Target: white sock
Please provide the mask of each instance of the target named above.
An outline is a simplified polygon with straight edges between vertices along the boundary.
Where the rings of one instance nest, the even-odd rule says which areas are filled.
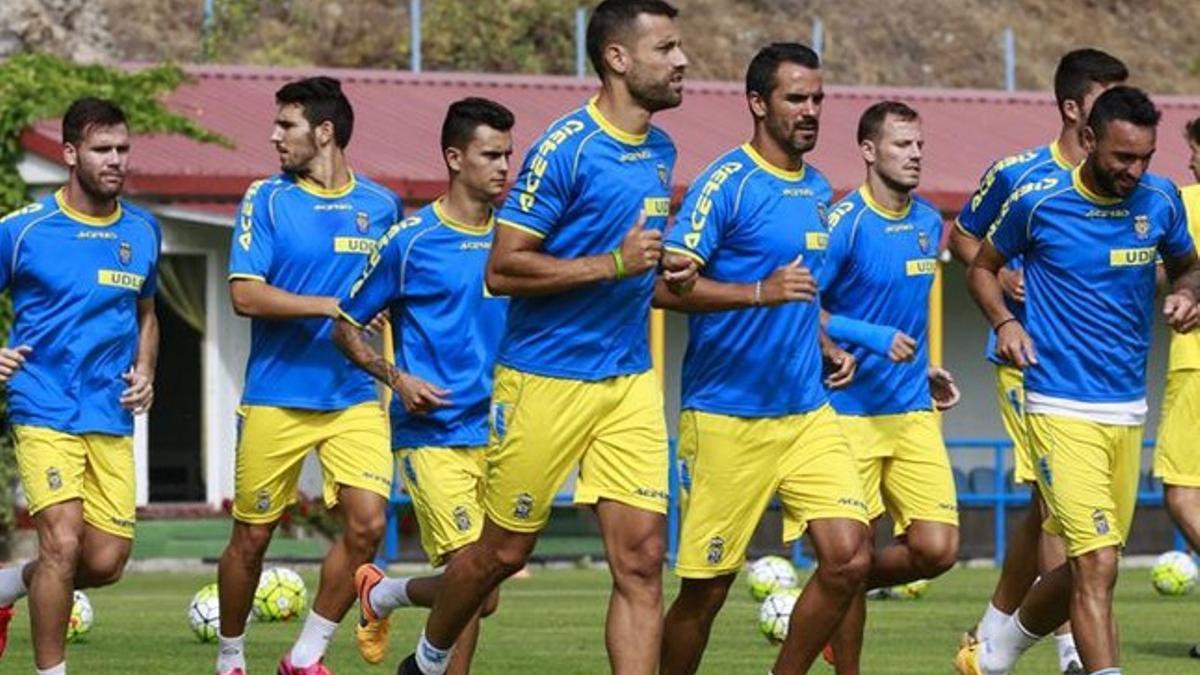
[[[1011,615],[1000,610],[993,604],[989,602],[988,606],[985,611],[978,625],[976,637],[980,642],[993,636],[998,628],[1010,620]]]
[[[0,569],[0,607],[8,606],[27,595],[28,591],[23,579],[23,571],[29,563],[27,562],[21,565],[8,567]]]
[[[37,675],[66,675],[67,673],[65,661],[47,669],[37,669]]]
[[[372,609],[376,615],[382,618],[387,616],[398,607],[411,606],[412,603],[407,593],[407,588],[410,578],[406,577],[385,577],[371,589],[368,598]]]
[[[415,653],[416,661],[419,668],[424,675],[443,675],[448,667],[453,647],[441,649],[430,644],[423,629]]]
[[[1055,635],[1055,641],[1058,655],[1060,671],[1065,671],[1067,667],[1073,663],[1081,664],[1081,662],[1071,631],[1060,635]]]
[[[218,657],[216,669],[217,673],[222,674],[227,673],[237,668],[246,669],[244,647],[245,633],[231,638],[218,634]]]
[[[293,666],[304,668],[311,666],[319,661],[324,654],[338,624],[310,611],[299,637],[291,651],[291,661]]]
[[[1010,672],[1021,655],[1040,639],[1024,628],[1019,619],[1019,615],[1015,614],[993,634],[982,643],[979,659],[979,664],[985,675]]]

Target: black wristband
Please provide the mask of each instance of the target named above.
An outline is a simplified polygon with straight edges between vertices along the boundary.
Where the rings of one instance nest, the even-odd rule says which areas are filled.
[[[1000,328],[1008,323],[1017,321],[1016,317],[1010,317],[1000,322],[993,327],[993,331],[997,333]]]

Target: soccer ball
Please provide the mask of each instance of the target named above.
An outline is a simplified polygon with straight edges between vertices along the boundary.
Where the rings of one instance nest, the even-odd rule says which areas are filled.
[[[760,632],[774,645],[783,642],[787,636],[791,613],[800,594],[799,590],[795,588],[786,588],[775,592],[767,596],[760,606],[758,623]]]
[[[219,627],[219,598],[218,587],[216,583],[211,583],[200,589],[193,597],[188,607],[187,617],[190,628],[201,642],[213,642],[217,639]]]
[[[1197,567],[1190,556],[1186,553],[1178,551],[1171,551],[1162,554],[1156,559],[1151,572],[1152,583],[1156,591],[1162,595],[1175,596],[1185,595],[1191,592],[1195,586],[1198,574]]]
[[[67,626],[66,638],[68,642],[83,642],[83,636],[91,630],[94,619],[94,612],[89,599],[82,591],[74,590],[73,603]]]
[[[287,568],[273,568],[263,572],[256,590],[253,602],[253,614],[256,620],[267,622],[278,621],[288,621],[300,615],[306,607],[307,599],[307,590],[301,577],[295,572]]]
[[[747,578],[751,595],[756,601],[762,601],[777,590],[798,588],[799,583],[795,570],[790,561],[778,556],[767,556],[757,560],[749,566]]]

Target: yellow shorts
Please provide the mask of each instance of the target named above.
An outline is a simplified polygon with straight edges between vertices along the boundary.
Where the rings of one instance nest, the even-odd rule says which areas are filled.
[[[317,411],[265,406],[240,406],[239,411],[239,439],[236,456],[234,518],[245,523],[264,524],[276,521],[287,506],[296,501],[296,489],[305,456],[310,449],[316,449],[324,475],[323,496],[328,508],[336,505],[338,486],[361,488],[389,499],[393,467],[389,434],[385,415],[378,402],[367,402],[336,411]]]
[[[857,463],[863,485],[869,517],[875,519],[887,511],[895,522],[897,532],[904,532],[914,519],[958,525],[957,498],[952,471],[936,414],[929,410],[900,414],[869,416],[839,416],[840,423]]]
[[[486,467],[485,446],[467,448],[425,447],[414,449],[401,449],[396,452],[397,471],[403,478],[406,490],[412,499],[420,531],[421,543],[433,567],[442,565],[447,554],[479,539],[483,518],[482,503],[483,479]]]
[[[1184,487],[1200,487],[1200,442],[1195,435],[1200,424],[1200,370],[1176,370],[1168,373],[1154,463],[1154,474],[1168,485]]]
[[[684,490],[683,513],[676,573],[684,578],[709,578],[736,572],[743,566],[749,542],[773,494],[778,494],[783,509],[783,538],[786,543],[800,537],[811,519],[842,518],[868,523],[861,482],[832,408],[827,405],[806,414],[767,418],[742,418],[687,410],[681,415],[679,453]]]
[[[484,507],[490,520],[513,532],[536,532],[546,524],[555,494],[578,463],[579,470],[574,499],[576,504],[595,504],[602,498],[665,515],[668,497],[668,451],[662,393],[657,377],[651,372],[611,378],[594,382],[538,376],[498,365],[494,385]]]
[[[1015,483],[1034,483],[1037,479],[1029,446],[1028,433],[1024,418],[1024,402],[1025,396],[1022,370],[1011,366],[1001,365],[996,367],[996,380],[997,401],[1004,427],[1013,444],[1014,478]]]
[[[1137,496],[1143,427],[1109,425],[1073,418],[1042,414],[1028,414],[1027,418],[1031,445],[1036,461],[1038,486],[1050,512],[1044,528],[1047,532],[1062,536],[1066,543],[1069,556],[1074,557],[1108,546],[1123,546],[1129,534]]]
[[[135,469],[132,437],[101,434],[74,435],[39,426],[13,425],[15,452],[20,477],[32,515],[50,506],[73,499],[82,499],[84,521],[88,524],[106,533],[129,539],[133,539],[136,513],[136,498]]]

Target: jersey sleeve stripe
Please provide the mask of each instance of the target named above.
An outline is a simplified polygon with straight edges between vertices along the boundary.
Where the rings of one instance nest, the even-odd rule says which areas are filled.
[[[266,282],[266,278],[260,275],[245,273],[230,273],[226,279],[231,281],[238,279],[256,280]]]
[[[504,219],[496,219],[498,224],[522,231],[541,239],[545,239],[546,235],[528,226]]]
[[[700,255],[686,248],[668,244],[663,247],[667,251],[683,255],[692,259],[699,263],[701,265],[706,265],[707,261]]]
[[[360,329],[364,328],[363,324],[362,324],[339,306],[338,309],[338,313],[341,318],[346,320],[354,326]]]
[[[962,224],[960,219],[957,216],[954,220],[955,228],[960,232],[969,237],[978,241],[979,239],[976,235],[971,232]]]

